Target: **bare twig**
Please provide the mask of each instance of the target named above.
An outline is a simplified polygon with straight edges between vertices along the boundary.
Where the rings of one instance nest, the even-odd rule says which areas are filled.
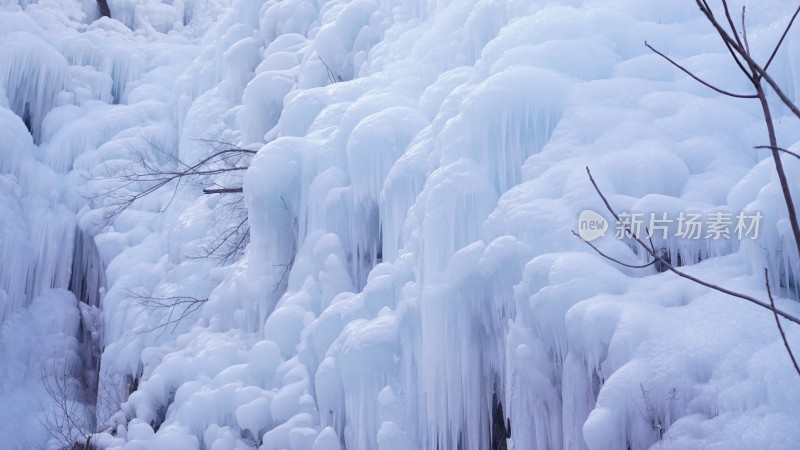
[[[723,7],[726,19],[733,33],[733,37],[740,46],[743,46],[742,41],[739,37],[729,8],[727,2],[723,2]],[[708,7],[707,3],[703,2],[707,5]]]
[[[197,256],[190,256],[190,258],[213,258],[220,264],[226,264],[236,261],[243,255],[250,240],[249,218],[243,195],[225,196],[222,204],[217,206],[221,217],[220,226],[215,226],[213,237],[203,248],[204,253]]]
[[[138,200],[147,196],[170,184],[174,183],[174,195],[182,181],[191,182],[198,182],[208,177],[233,172],[245,171],[249,165],[249,161],[244,162],[240,159],[245,156],[252,155],[252,151],[235,147],[217,151],[195,163],[189,164],[172,157],[177,169],[164,169],[151,162],[143,153],[139,153],[136,161],[108,178],[118,185],[102,193],[96,197],[107,197],[117,200],[116,204],[110,209],[105,218],[107,225],[111,223]],[[132,192],[128,189],[143,184],[144,188]]]
[[[242,187],[237,187],[239,188],[227,188],[207,189],[203,189],[203,193],[206,194],[223,194],[240,193],[244,192]]]
[[[639,408],[638,404],[634,401],[634,406],[637,410],[642,418],[658,435],[659,440],[663,439],[664,435],[669,427],[669,417],[673,402],[677,399],[678,391],[677,387],[672,387],[667,394],[667,404],[662,408],[659,402],[654,402],[651,400],[650,391],[644,388],[644,384],[640,383],[641,394],[640,398],[642,399],[645,409],[645,411]]]
[[[780,147],[767,146],[761,145],[763,146],[757,146],[753,148],[759,149],[763,149],[776,150],[780,152],[782,152],[800,159],[800,154],[794,152]]]
[[[275,293],[285,288],[288,282],[288,278],[294,265],[297,252],[296,248],[297,242],[298,225],[297,220],[297,216],[293,213],[293,209],[288,204],[284,195],[280,195],[281,207],[292,222],[292,231],[293,237],[291,241],[291,256],[286,263],[273,264],[273,267],[282,267],[281,275],[278,281],[272,286]]]
[[[700,83],[705,86],[721,94],[735,98],[752,99],[758,98],[756,94],[737,94],[717,87],[712,84],[705,81],[680,64],[675,61],[663,53],[652,47],[649,43],[645,41],[645,46],[652,51]]]
[[[152,310],[167,310],[167,317],[165,321],[151,328],[141,331],[144,333],[160,330],[159,336],[164,333],[169,326],[172,325],[172,331],[175,331],[181,320],[198,310],[207,302],[207,298],[200,299],[188,296],[177,296],[159,297],[143,295],[131,291],[127,291],[125,296],[135,300],[141,305]],[[180,312],[175,314],[179,308]]]
[[[747,36],[746,19],[746,6],[743,6],[742,9],[741,19],[742,31],[742,37],[743,43],[740,43],[743,47],[747,54],[750,55],[750,47]]]
[[[78,382],[69,375],[66,366],[60,369],[57,363],[56,354],[52,359],[53,368],[52,379],[48,376],[46,369],[42,367],[41,377],[46,392],[51,402],[51,407],[45,409],[42,405],[43,415],[40,422],[54,439],[65,448],[75,448],[75,445],[80,445],[85,448],[91,448],[91,433],[86,430],[87,426],[91,426],[92,420],[90,415],[84,404],[78,401],[82,389],[74,384]]]
[[[771,111],[762,80],[767,82],[781,100],[800,119],[800,110],[786,95],[770,75],[751,56],[746,44],[739,40],[736,29],[730,16],[726,0],[721,0],[734,36],[732,37],[719,22],[714,15],[706,0],[696,0],[696,3],[728,48],[733,50],[734,58],[738,55],[747,63],[749,70],[742,70],[756,90],[756,95],[761,105],[768,133],[772,154],[786,206],[798,256],[800,256],[800,226],[790,188],[782,163]],[[770,62],[783,42],[785,36],[774,47]],[[793,23],[797,12],[785,29],[784,36]],[[743,9],[743,22],[745,13]]]
[[[741,40],[726,0],[721,0],[730,32],[718,21],[706,0],[695,0],[696,4],[720,37],[737,65],[756,90],[756,94],[752,96],[735,95],[727,91],[722,90],[701,79],[665,55],[657,51],[646,43],[647,47],[658,54],[702,84],[724,95],[741,98],[757,98],[760,103],[767,128],[770,145],[755,147],[769,149],[772,154],[789,217],[797,252],[800,257],[800,228],[793,200],[781,158],[781,152],[799,158],[800,155],[778,146],[776,134],[771,111],[763,81],[771,87],[783,103],[800,119],[800,109],[788,97],[767,71],[777,54],[800,11],[800,5],[795,11],[765,65],[761,66],[752,57],[747,37],[746,16],[746,8],[742,7],[741,22]],[[668,270],[682,277],[704,286],[750,302],[772,311],[785,346],[799,376],[800,369],[787,340],[778,316],[781,316],[799,325],[800,320],[792,315],[776,308],[769,284],[767,268],[765,270],[766,286],[770,302],[769,304],[750,296],[709,283],[678,270],[645,244],[639,237],[632,235],[639,245],[644,248]],[[599,188],[587,166],[587,172],[595,189],[607,208],[619,222],[619,218]]]
[[[229,142],[211,139],[196,138],[191,140],[205,143],[209,145],[216,145],[218,150],[224,148],[234,149],[242,153],[249,153],[254,155],[259,152],[256,150],[243,148]],[[272,142],[271,141],[266,142]]]
[[[292,256],[287,264],[273,264],[273,267],[282,267],[283,269],[281,273],[281,276],[277,283],[273,285],[273,288],[276,292],[284,287],[284,285],[287,280],[295,261],[295,256]]]
[[[677,269],[668,261],[662,257],[653,249],[649,248],[645,242],[625,227],[625,231],[629,233],[635,241],[651,255],[654,259],[658,260],[663,267],[681,277],[689,280],[701,285],[726,294],[748,301],[778,314],[796,324],[800,325],[800,319],[784,311],[778,309],[774,309],[768,304],[754,297],[741,293],[704,281]],[[599,188],[588,167],[586,167],[587,173],[594,188],[602,200],[607,209],[619,223],[622,223],[618,215],[602,192]]]
[[[319,57],[318,57],[325,67],[326,67],[327,73],[329,80],[332,84],[334,83],[343,81],[341,75],[336,75],[333,71],[329,66],[322,58],[320,55]]]
[[[730,54],[743,73],[749,73],[740,59],[737,55],[735,49],[726,42],[724,42],[725,45]],[[726,3],[724,6],[727,20],[730,26],[733,31],[736,41],[739,42],[738,33],[737,35],[736,29],[728,8]],[[705,0],[701,3],[709,10],[709,14],[713,15],[710,8]]]
[[[782,35],[769,58],[766,64],[764,65],[763,70],[766,71],[768,70],[770,66],[786,38],[794,22],[800,13],[800,6],[798,6],[786,27]]]
[[[144,139],[151,148],[147,155],[142,150],[136,153],[136,159],[131,163],[112,171],[109,166],[105,181],[110,182],[110,187],[95,197],[112,200],[103,219],[104,225],[108,226],[137,201],[164,188],[172,188],[172,197],[162,210],[168,207],[181,185],[185,183],[201,187],[204,194],[231,194],[232,200],[224,200],[214,208],[214,218],[224,216],[203,254],[190,256],[190,258],[211,258],[222,264],[232,262],[240,257],[249,241],[249,227],[242,186],[224,185],[230,183],[241,184],[241,175],[248,167],[256,151],[225,142],[208,139],[196,139],[214,148],[211,154],[194,163],[185,162],[151,141]],[[156,160],[165,161],[169,169],[154,161],[151,155],[156,155]],[[225,176],[225,182],[214,181],[220,176]]]
[[[625,263],[608,255],[604,253],[592,243],[580,237],[580,235],[573,230],[572,233],[581,240],[595,250],[595,251],[603,257],[609,260],[618,264],[626,267],[638,269],[645,268],[649,267],[653,265],[658,261],[654,260],[648,263],[640,265],[636,265]]]
[[[748,74],[752,81],[762,78],[766,81],[775,92],[784,104],[800,119],[800,109],[786,95],[774,79],[768,74],[766,70],[757,63],[727,32],[719,23],[704,0],[696,0],[696,2],[704,14],[717,31],[718,35],[722,38],[725,43],[733,48],[745,61],[753,72]]]

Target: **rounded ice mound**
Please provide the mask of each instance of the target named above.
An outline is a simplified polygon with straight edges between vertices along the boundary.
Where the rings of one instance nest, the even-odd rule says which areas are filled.
[[[257,437],[261,436],[263,431],[272,424],[272,416],[270,412],[270,400],[265,397],[259,397],[244,405],[237,408],[235,414],[237,422],[242,429],[250,432],[252,436]]]
[[[266,379],[270,379],[274,375],[277,368],[283,361],[280,349],[276,343],[267,340],[257,342],[250,350],[248,356],[248,368],[254,373]]]

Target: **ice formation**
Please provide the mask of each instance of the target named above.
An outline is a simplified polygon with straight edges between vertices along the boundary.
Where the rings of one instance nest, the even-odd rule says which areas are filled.
[[[616,209],[651,214],[760,212],[764,217],[757,240],[692,240],[656,236],[654,244],[695,276],[764,298],[763,267],[769,268],[780,307],[798,315],[799,267],[772,160],[759,146],[767,139],[758,103],[726,98],[698,84],[643,47],[645,40],[726,89],[747,89],[722,45],[691,0],[109,0],[110,19],[90,0],[0,0],[0,378],[0,432],[12,448],[63,446],[42,426],[56,401],[45,387],[61,379],[77,387],[66,399],[82,417],[73,437],[103,449],[484,450],[499,440],[498,425],[514,449],[795,448],[800,439],[800,387],[769,312],[661,272],[617,267],[571,235],[581,210],[605,211],[586,175],[587,165]],[[256,152],[243,176],[226,173],[167,187],[134,202],[108,223],[115,200],[147,188],[147,181],[113,178],[146,162],[169,172],[227,146]],[[214,238],[240,224],[223,195],[202,195],[203,187],[242,185],[250,240],[240,260],[221,266],[202,256]],[[766,56],[795,7],[780,0],[730,3],[737,12],[744,3],[753,53]],[[792,98],[800,100],[796,29],[771,67],[772,73]],[[797,124],[779,102],[772,101],[780,143],[788,148],[800,141]],[[605,238],[596,244],[609,255],[635,264],[645,259],[623,240]],[[786,159],[790,179],[799,196],[800,162]],[[788,340],[800,343],[800,329],[787,325]]]

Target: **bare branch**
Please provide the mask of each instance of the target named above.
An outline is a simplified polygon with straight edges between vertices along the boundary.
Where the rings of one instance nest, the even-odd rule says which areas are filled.
[[[677,269],[668,261],[659,255],[637,236],[631,233],[633,239],[655,259],[659,261],[663,267],[681,277],[717,291],[748,301],[778,314],[794,323],[800,325],[800,319],[784,311],[778,309],[774,309],[768,304],[751,296],[744,294],[704,281]],[[587,166],[586,170],[591,182],[607,209],[619,223],[621,222],[619,217],[607,199],[599,188]]]
[[[242,165],[241,158],[245,156],[252,156],[253,152],[235,147],[217,151],[192,165],[173,158],[179,169],[168,170],[158,167],[146,158],[144,154],[139,153],[136,161],[108,178],[118,185],[102,193],[97,197],[106,197],[118,201],[104,217],[106,225],[110,224],[137,201],[169,185],[174,183],[173,198],[182,181],[191,182],[197,182],[204,178],[225,173],[245,171],[248,167],[249,161]],[[128,189],[140,184],[146,184],[143,189],[131,193]]]
[[[800,11],[799,5],[774,48],[766,64],[762,67],[752,57],[747,37],[746,20],[746,7],[742,8],[741,21],[742,39],[740,39],[726,0],[721,1],[731,33],[727,31],[716,18],[706,0],[695,0],[698,7],[715,29],[734,60],[756,90],[755,96],[738,96],[742,98],[757,98],[761,105],[770,142],[770,146],[760,146],[755,148],[767,148],[771,151],[780,183],[792,230],[796,248],[800,257],[800,227],[791,193],[781,158],[782,152],[800,159],[800,155],[778,146],[772,114],[762,80],[766,82],[775,92],[783,103],[800,119],[800,110],[784,92],[767,71],[777,54]],[[753,297],[724,288],[704,281],[678,270],[659,255],[652,247],[648,248],[638,236],[632,236],[636,241],[666,268],[677,275],[704,286],[735,297],[743,299],[772,311],[784,344],[797,372],[800,376],[800,369],[788,342],[779,319],[779,315],[799,325],[799,319],[776,308],[769,284],[768,271],[765,267],[765,280],[770,303],[766,303]],[[722,94],[736,97],[705,82],[666,56],[646,44],[649,48],[698,81]],[[595,189],[607,208],[619,222],[619,218],[599,188],[587,166],[586,170]],[[747,64],[749,70],[743,66],[742,60]]]
[[[744,74],[752,81],[754,81],[754,73],[746,68],[738,56],[738,52],[734,47],[729,40],[723,39],[723,42],[731,56]],[[703,13],[712,24],[717,24],[716,19],[707,2],[703,0],[701,4],[698,0],[697,3]],[[735,28],[729,12],[727,10],[727,4],[724,4],[728,18],[728,20],[735,33]],[[728,33],[720,26],[717,27],[718,33]],[[733,44],[737,44],[739,40],[737,35]]]
[[[214,144],[219,147],[215,147],[217,150],[222,149],[232,149],[237,151],[241,153],[245,153],[256,154],[259,150],[246,149],[238,146],[229,142],[210,139],[205,139],[195,138],[194,141],[202,142],[208,144]],[[270,139],[267,143],[272,141]]]
[[[274,291],[278,292],[277,291],[282,288],[287,280],[295,261],[295,256],[292,256],[287,264],[274,264],[273,267],[283,267],[282,271],[281,276],[277,283],[273,285]]]
[[[765,90],[762,84],[762,80],[766,81],[782,101],[796,116],[800,119],[800,110],[788,97],[764,68],[754,61],[747,49],[742,46],[738,40],[731,37],[715,18],[706,0],[696,0],[697,4],[706,17],[729,48],[733,48],[736,54],[740,55],[748,65],[752,74],[748,76],[755,89],[762,108],[770,142],[770,146],[780,183],[789,218],[798,255],[800,255],[800,223],[794,206],[794,202],[784,170],[777,141],[772,115]],[[727,7],[727,0],[722,0],[723,6]]]
[[[737,43],[742,47],[742,42],[739,38],[738,31],[735,26],[733,19],[726,1],[724,0],[722,2],[725,15],[728,23],[731,29],[733,35]],[[743,30],[744,28],[744,20],[743,22]],[[710,7],[709,10],[710,12]]]
[[[737,55],[737,53],[733,47],[725,40],[724,43],[731,56],[740,69],[748,78],[752,80],[753,74],[746,68]],[[705,16],[711,20],[714,16],[712,11],[707,2],[704,0],[702,2],[698,1],[696,2]],[[735,27],[727,9],[727,4],[725,4],[727,18],[729,23],[735,34]],[[738,35],[736,38],[738,43]]]
[[[237,193],[241,193],[243,192],[243,188],[239,187],[237,188],[229,188],[207,189],[203,189],[203,193],[206,194],[224,194]]]
[[[765,279],[765,283],[768,295],[770,301],[770,305],[773,312],[777,327],[779,331],[784,345],[790,357],[795,369],[800,377],[800,366],[799,366],[791,348],[779,319],[774,300],[772,295],[770,286],[769,284],[768,269],[764,268]]]
[[[726,31],[719,23],[707,7],[705,0],[695,0],[719,35],[727,45],[730,45],[747,63],[753,72],[754,77],[750,79],[754,84],[758,84],[759,79],[765,80],[775,92],[784,104],[800,119],[800,108],[794,105],[793,101],[789,99],[774,79],[768,74],[766,70],[757,63],[752,58]]]
[[[726,48],[733,59],[743,74],[753,83],[754,76],[752,72],[745,67],[744,63],[743,63],[733,47],[732,47],[726,42],[722,42],[725,44]]]
[[[759,100],[761,104],[767,128],[773,159],[781,188],[795,242],[795,247],[800,257],[800,223],[798,219],[790,187],[784,169],[777,143],[777,139],[771,112],[766,95],[759,81],[755,86],[759,94]]]
[[[641,395],[644,404],[646,415],[635,402],[634,405],[642,418],[658,435],[659,440],[663,439],[669,425],[668,420],[672,404],[677,398],[678,390],[674,386],[670,389],[667,395],[667,401],[666,406],[662,407],[660,402],[652,402],[649,390],[645,389],[642,383],[640,383]]]
[[[585,243],[595,250],[598,254],[605,258],[618,264],[626,267],[638,269],[650,267],[656,263],[656,259],[650,262],[642,265],[638,265],[628,264],[618,260],[604,253],[592,243],[580,237],[580,235],[573,230],[571,233],[580,239]]]
[[[322,58],[321,56],[317,56],[326,68],[329,79],[329,80],[332,84],[334,83],[343,81],[342,76],[334,73],[333,71],[328,65]]]
[[[788,97],[783,91],[774,79],[762,68],[756,64],[751,60],[747,61],[752,63],[754,68],[759,75],[766,81],[781,100],[796,116],[796,117],[800,118],[800,110]]]
[[[52,380],[43,365],[41,369],[41,376],[43,385],[51,403],[50,407],[46,408],[42,405],[43,414],[40,421],[52,438],[65,448],[73,448],[77,444],[90,449],[91,434],[86,429],[93,421],[85,405],[77,400],[80,394],[80,387],[75,385],[75,380],[68,374],[66,366],[62,368],[58,367],[56,355],[52,356]]]
[[[224,200],[214,206],[213,219],[221,218],[202,254],[189,256],[189,258],[211,258],[222,264],[232,262],[242,256],[249,241],[249,226],[247,218],[247,209],[242,195],[241,178],[257,151],[243,148],[231,143],[208,139],[195,139],[214,148],[211,154],[194,163],[187,163],[159,145],[144,138],[150,148],[147,152],[138,151],[130,163],[120,167],[106,165],[106,189],[94,197],[109,202],[101,224],[109,226],[126,210],[136,202],[162,189],[171,189],[171,196],[159,212],[163,212],[173,201],[180,187],[185,184],[201,188],[204,195],[225,194],[233,200]]]
[[[775,150],[788,154],[797,158],[800,159],[800,154],[798,154],[789,150],[779,147],[767,146],[761,145],[763,146],[757,146],[753,148],[760,149],[764,149]]]
[[[247,210],[243,195],[224,195],[221,203],[216,206],[214,216],[215,221],[219,220],[214,226],[214,230],[210,233],[212,237],[204,246],[201,254],[186,256],[190,259],[201,259],[210,258],[216,260],[218,264],[223,265],[236,261],[243,255],[250,240],[250,231]]]
[[[751,54],[748,40],[747,36],[746,21],[746,6],[743,6],[742,9],[741,19],[742,25],[742,35],[743,43],[739,43],[741,44],[749,56]],[[727,6],[727,2],[723,2]]]
[[[201,308],[207,302],[207,298],[200,299],[189,296],[179,296],[157,297],[138,294],[130,290],[125,293],[126,297],[136,300],[141,305],[151,310],[166,310],[168,313],[165,321],[151,328],[141,331],[144,333],[160,330],[159,336],[164,333],[169,326],[173,325],[172,332],[176,331],[179,322]],[[176,309],[182,310],[176,315]]]
[[[756,94],[737,94],[717,87],[705,81],[686,68],[663,53],[657,50],[645,41],[645,46],[655,53],[663,58],[698,82],[711,89],[719,93],[730,97],[752,99],[758,98]]]
[[[778,52],[790,30],[794,22],[800,13],[800,6],[798,6],[786,27],[781,37],[773,50],[772,54],[763,68],[764,72],[768,70],[770,66]]]

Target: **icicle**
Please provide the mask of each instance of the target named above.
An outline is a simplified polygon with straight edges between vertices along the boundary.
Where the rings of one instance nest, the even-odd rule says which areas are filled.
[[[36,143],[40,141],[42,120],[54,105],[58,93],[64,88],[67,70],[67,60],[48,44],[36,36],[28,33],[14,33],[5,37],[0,47],[0,82],[4,87],[10,102],[11,109],[26,123]]]
[[[69,284],[69,290],[74,293],[79,301],[93,307],[99,307],[101,291],[105,288],[105,271],[99,254],[93,238],[78,228],[74,235],[74,240],[71,273]]]

